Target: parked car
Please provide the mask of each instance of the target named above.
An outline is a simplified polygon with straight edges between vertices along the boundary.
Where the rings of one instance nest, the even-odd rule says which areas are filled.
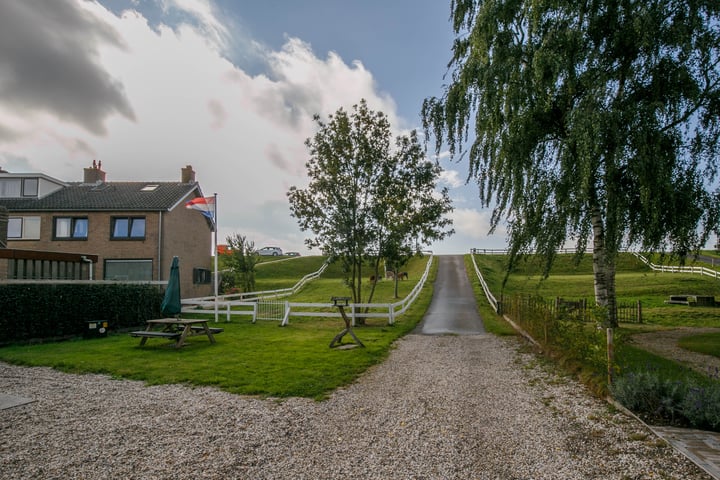
[[[283,254],[282,250],[278,247],[263,247],[257,251],[257,254],[261,256],[279,256],[283,255]]]
[[[293,251],[291,252],[286,252],[285,255],[288,256],[295,257],[300,256],[300,253],[298,252]]]

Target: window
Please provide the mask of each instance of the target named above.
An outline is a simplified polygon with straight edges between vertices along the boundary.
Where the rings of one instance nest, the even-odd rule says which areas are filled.
[[[40,217],[10,217],[8,223],[8,239],[16,240],[21,239],[37,240],[40,239],[40,225],[41,221]]]
[[[111,239],[145,239],[145,217],[113,217],[111,223]]]
[[[21,197],[22,179],[20,178],[5,178],[0,180],[0,197],[8,198]]]
[[[88,236],[88,218],[72,217],[56,217],[54,220],[54,240],[66,240],[70,239],[75,240],[86,240]]]
[[[25,197],[38,197],[38,178],[23,178],[23,188],[22,195]]]
[[[136,260],[105,260],[104,267],[104,280],[110,280],[133,281],[152,281],[152,260],[147,259],[138,259]]]
[[[207,284],[211,283],[211,271],[207,269],[201,268],[193,268],[193,284]]]

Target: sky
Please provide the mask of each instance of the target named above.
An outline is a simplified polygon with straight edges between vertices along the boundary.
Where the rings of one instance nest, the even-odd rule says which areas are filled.
[[[304,142],[316,132],[313,114],[326,118],[341,107],[347,110],[364,98],[371,109],[387,114],[395,135],[421,129],[420,110],[424,98],[441,95],[452,43],[449,0],[262,0],[25,0],[0,2],[0,167],[12,173],[40,172],[63,181],[82,181],[84,169],[99,159],[109,181],[179,181],[181,167],[192,165],[204,196],[218,195],[218,244],[236,232],[260,246],[278,246],[284,250],[310,254],[303,241],[313,233],[301,231],[291,214],[286,194],[291,186],[304,187],[308,184],[305,165],[310,156]],[[428,248],[438,254],[466,253],[472,248],[505,248],[505,231],[488,235],[490,212],[480,208],[476,183],[467,180],[467,164],[441,153],[439,160],[444,169],[439,187],[448,187],[455,208],[451,216],[456,234]]]

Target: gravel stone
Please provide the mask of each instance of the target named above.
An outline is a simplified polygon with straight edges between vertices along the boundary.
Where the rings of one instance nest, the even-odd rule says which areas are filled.
[[[500,338],[490,335],[456,336],[409,335],[398,342],[387,361],[371,369],[355,383],[335,392],[324,402],[298,398],[280,400],[238,396],[208,387],[196,388],[180,385],[145,386],[142,382],[113,379],[106,376],[65,374],[48,368],[26,368],[0,363],[0,392],[37,399],[33,403],[0,411],[0,479],[523,479],[711,479],[641,424],[590,395],[581,384],[552,372],[515,338]]]

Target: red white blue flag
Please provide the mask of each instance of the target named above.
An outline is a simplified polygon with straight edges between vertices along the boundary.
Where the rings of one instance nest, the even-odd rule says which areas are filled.
[[[186,208],[191,209],[199,211],[209,219],[214,222],[215,201],[215,197],[199,197],[191,200],[186,203]]]

